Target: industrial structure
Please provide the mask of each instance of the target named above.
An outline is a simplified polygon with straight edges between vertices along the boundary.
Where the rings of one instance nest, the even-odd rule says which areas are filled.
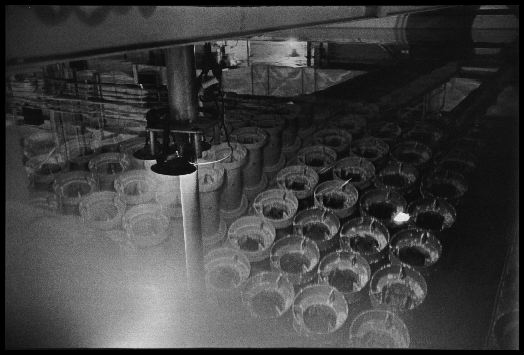
[[[248,7],[7,5],[6,12],[6,214],[5,340],[7,348],[189,348],[280,347],[467,349],[518,349],[518,173],[519,5],[372,6],[256,6]]]

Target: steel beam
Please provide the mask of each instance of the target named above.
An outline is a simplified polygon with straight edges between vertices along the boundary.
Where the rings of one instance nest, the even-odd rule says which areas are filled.
[[[387,17],[341,22],[317,26],[296,28],[271,32],[249,38],[253,40],[280,41],[292,38],[299,41],[325,41],[341,43],[387,43],[408,44],[407,33],[411,33],[420,42],[448,41],[453,40],[457,31],[468,32],[472,30],[472,23],[466,19],[474,16],[477,7],[471,6],[464,6],[430,7],[409,12],[409,8],[413,7],[399,6],[397,10],[384,10],[388,15]]]
[[[32,6],[8,5],[6,9],[6,65],[11,66],[33,63],[41,63],[83,59],[138,50],[166,48],[171,46],[223,39],[283,29],[364,18],[374,16],[376,11],[364,6],[286,6],[264,7],[207,7],[185,6]]]
[[[436,10],[447,6],[312,6],[234,7],[160,6],[53,6],[7,5],[6,10],[6,63],[9,68],[31,64],[46,64],[142,50],[166,48],[171,46],[250,36],[278,30],[388,16],[405,13]]]

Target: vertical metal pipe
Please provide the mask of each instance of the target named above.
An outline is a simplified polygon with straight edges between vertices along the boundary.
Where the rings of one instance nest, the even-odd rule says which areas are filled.
[[[29,179],[22,162],[23,160],[23,150],[20,143],[21,135],[15,124],[6,125],[6,138],[5,142],[6,146],[5,150],[6,154],[6,167],[7,167],[5,176],[6,178],[5,182],[6,190],[5,201],[27,202],[29,199]]]
[[[307,67],[311,67],[311,50],[312,44],[311,46],[311,41],[307,41],[307,52],[306,56],[307,60]]]
[[[203,249],[201,227],[198,170],[190,174],[180,176],[180,187],[186,262],[186,271],[190,295],[190,300],[194,301],[194,305],[199,305],[205,292]],[[198,117],[198,108],[194,51],[194,46],[180,46],[165,50],[168,88],[168,99],[170,115],[169,120],[191,122]]]
[[[155,154],[155,136],[154,131],[149,131],[150,145],[150,152],[153,157]]]
[[[203,253],[203,247],[200,216],[200,204],[198,180],[198,168],[194,173],[179,176],[184,237],[186,261],[186,271],[190,295],[190,299],[195,302],[195,305],[199,304],[205,294],[205,287]]]
[[[194,50],[194,46],[190,45],[188,46],[179,46],[170,48],[165,50],[168,91],[168,100],[170,116],[170,120],[193,121],[198,117],[198,106],[196,86],[196,72]]]
[[[195,134],[194,135],[194,139],[195,157],[198,158],[202,158],[202,150],[201,146],[202,140],[202,135],[198,133],[197,133]]]
[[[221,129],[218,123],[214,127],[214,143],[212,144],[216,145],[221,143]]]
[[[250,55],[249,40],[246,40],[246,44],[247,56],[247,66],[251,65],[250,64]]]

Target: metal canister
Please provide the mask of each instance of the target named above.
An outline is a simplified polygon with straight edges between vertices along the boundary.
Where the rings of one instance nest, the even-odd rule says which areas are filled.
[[[65,173],[59,174],[55,180],[53,187],[58,199],[61,211],[66,214],[79,214],[78,206],[83,197],[88,194],[93,192],[98,191],[98,185],[95,179],[91,173],[82,171],[74,171]]]
[[[332,149],[326,146],[322,145],[315,145],[311,146],[307,146],[299,150],[297,154],[297,163],[300,165],[305,165],[310,167],[316,171],[319,176],[319,181],[325,181],[331,179],[331,171],[325,169],[328,168],[335,163],[337,157],[337,153]],[[327,170],[324,172],[322,171]]]
[[[418,170],[412,165],[401,163],[393,160],[388,162],[388,164],[375,175],[374,185],[378,188],[384,188],[398,192],[403,195],[407,199],[412,198],[413,193],[418,193],[417,189],[416,189],[419,178]]]
[[[410,337],[408,329],[401,317],[392,312],[385,310],[372,309],[361,312],[352,320],[349,330],[349,343],[350,347],[361,348],[409,348],[410,342]]]
[[[242,287],[248,278],[251,270],[250,263],[246,255],[238,250],[230,248],[220,248],[209,251],[204,257],[205,273],[205,282],[208,297],[217,304],[222,304],[229,301],[240,301],[241,297],[241,291]]]
[[[385,163],[387,159],[389,151],[389,145],[379,138],[373,137],[365,137],[356,141],[352,144],[351,153],[352,155],[366,159],[373,163],[376,169],[380,169]]]
[[[125,212],[126,207],[125,202],[121,200],[117,193],[108,191],[102,191],[98,192],[94,192],[83,197],[79,205],[79,211],[82,218],[83,222],[99,230],[116,230],[121,228],[122,224],[122,218]]]
[[[114,191],[114,180],[122,173],[129,169],[130,163],[128,156],[125,154],[114,152],[103,153],[93,158],[89,161],[89,169],[94,175],[98,182],[100,190]]]
[[[456,219],[456,211],[454,207],[443,199],[437,198],[424,198],[413,202],[408,205],[408,213],[410,216],[410,225],[417,228],[431,231],[437,233],[449,228],[453,225]]]
[[[347,303],[342,293],[332,286],[323,284],[317,284],[308,286],[302,289],[295,298],[292,309],[293,315],[293,327],[298,334],[307,337],[318,337],[322,338],[335,332],[343,326],[347,319],[349,311]]]
[[[349,304],[358,302],[367,296],[367,286],[371,276],[371,270],[368,262],[360,255],[343,251],[336,251],[325,256],[320,262],[318,269],[318,274],[319,282],[326,283],[334,287],[343,294]]]
[[[414,141],[408,141],[397,144],[391,151],[391,157],[396,161],[401,163],[413,165],[418,169],[423,168],[430,160],[432,156],[432,152],[430,148],[422,143]]]
[[[318,175],[313,168],[303,165],[292,165],[294,166],[289,166],[281,170],[276,177],[276,183],[279,188],[293,191],[293,192],[297,198],[299,205],[299,210],[313,206],[313,196],[314,190],[318,183],[319,179]]]
[[[375,175],[375,167],[371,162],[364,158],[354,156],[338,160],[333,168],[333,178],[336,180],[346,181],[350,179],[351,184],[356,187],[360,191],[362,191],[371,185],[373,180],[372,180]]]
[[[423,276],[417,271],[411,267],[405,264],[399,264],[393,265],[389,264],[382,267],[373,274],[370,282],[369,293],[372,307],[376,309],[382,309],[391,311],[406,316],[407,313],[420,306],[424,301],[427,295],[427,285]]]
[[[399,264],[403,263],[412,267],[426,277],[430,275],[442,254],[442,246],[436,235],[432,232],[414,228],[408,228],[397,232],[391,239],[390,244],[389,259],[392,264]]]
[[[362,194],[359,205],[361,216],[368,216],[376,218],[380,221],[387,227],[391,229],[398,229],[403,225],[395,220],[395,216],[400,212],[405,213],[407,209],[407,202],[400,193],[386,189],[371,189]]]
[[[317,244],[310,240],[304,237],[294,235],[290,235],[275,242],[271,248],[270,253],[270,265],[272,270],[283,272],[294,285],[304,285],[314,280],[320,258],[320,253]]]
[[[275,229],[284,229],[292,225],[293,221],[298,209],[298,200],[292,191],[281,189],[269,189],[257,195],[253,203],[255,214],[267,220],[275,226]]]
[[[246,282],[242,291],[242,300],[244,304],[249,310],[251,315],[256,318],[267,319],[271,319],[278,318],[285,314],[291,307],[295,296],[294,289],[292,284],[283,273],[272,271],[267,272],[260,272],[250,277]]]
[[[240,251],[246,255],[250,262],[260,262],[270,257],[270,249],[275,239],[276,233],[274,225],[263,218],[258,216],[245,216],[239,218],[232,223],[228,229],[227,238],[229,246]]]
[[[352,219],[344,224],[340,230],[340,247],[344,250],[362,255],[368,262],[373,269],[377,269],[387,258],[389,242],[389,232],[386,226],[376,219],[372,217],[359,217]]]

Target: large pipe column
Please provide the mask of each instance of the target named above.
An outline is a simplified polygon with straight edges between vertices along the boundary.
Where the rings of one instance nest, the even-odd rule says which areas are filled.
[[[198,117],[198,106],[196,86],[196,75],[194,51],[194,46],[179,46],[170,48],[165,50],[168,91],[168,101],[171,120],[192,121]]]
[[[190,174],[180,176],[180,187],[186,262],[186,270],[191,302],[200,300],[205,293],[203,249],[201,225],[198,174],[198,169]],[[198,108],[196,87],[194,45],[175,47],[165,50],[168,89],[169,119],[181,123],[193,122],[198,116]],[[185,136],[186,140],[188,135],[180,135]]]

